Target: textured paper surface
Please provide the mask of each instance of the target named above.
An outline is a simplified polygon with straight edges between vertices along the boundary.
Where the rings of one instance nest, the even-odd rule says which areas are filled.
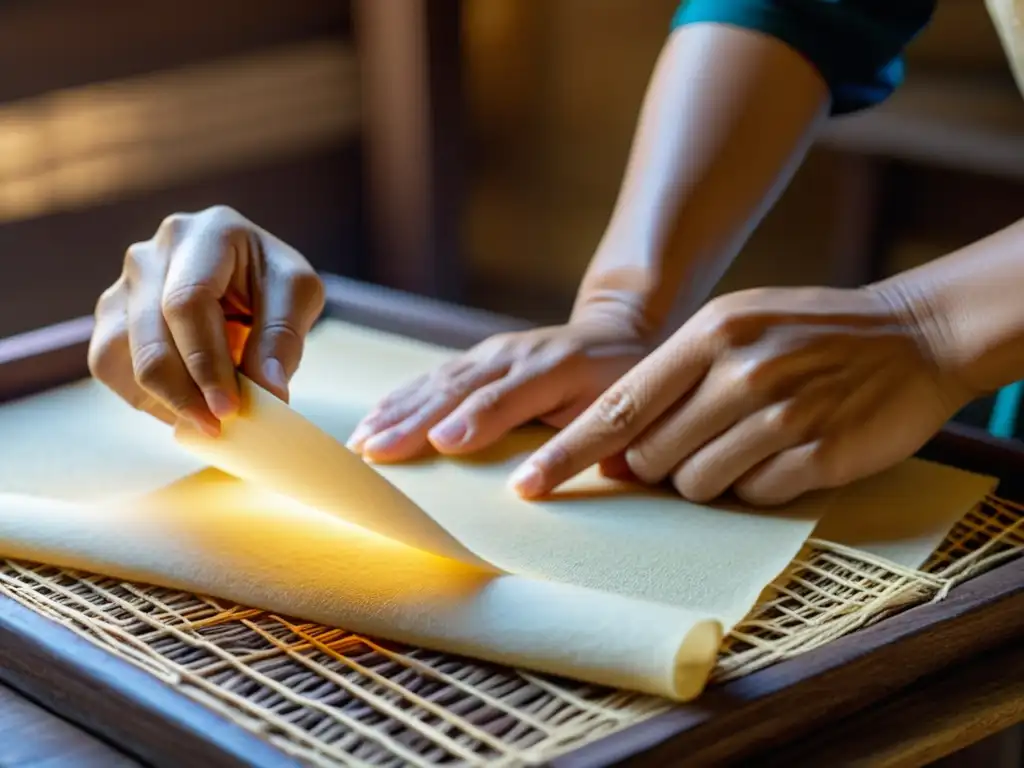
[[[919,569],[942,543],[953,525],[996,488],[997,480],[940,464],[914,459],[902,463],[880,475],[853,483],[843,489],[841,502],[835,505],[814,530],[814,537],[856,548],[911,569]]]
[[[401,545],[209,469],[143,499],[88,507],[25,496],[0,495],[0,541],[5,555],[222,597],[248,605],[365,634],[678,699],[697,696],[712,668],[721,636],[720,624],[687,610],[518,576],[496,575]]]
[[[586,473],[549,502],[526,503],[506,489],[507,473],[545,436],[543,431],[524,431],[486,454],[460,461],[436,459],[375,468],[394,488],[379,484],[373,470],[319,435],[296,441],[288,436],[296,424],[256,421],[277,439],[262,438],[257,431],[227,448],[239,474],[253,474],[263,488],[208,470],[194,475],[205,463],[175,443],[168,428],[128,408],[92,381],[0,407],[0,555],[35,560],[219,596],[253,606],[428,647],[678,698],[689,698],[700,690],[715,658],[716,640],[748,611],[762,590],[796,554],[825,508],[831,510],[815,535],[831,530],[839,537],[913,560],[970,505],[966,490],[955,502],[967,506],[941,524],[924,512],[935,495],[916,490],[918,515],[926,524],[894,541],[915,483],[933,488],[934,467],[922,465],[923,475],[892,474],[843,491],[813,496],[781,513],[707,509],[655,491],[634,489]],[[342,442],[358,420],[383,394],[443,361],[449,352],[333,322],[315,330],[293,388],[293,409]],[[292,486],[306,501],[331,500],[331,510],[312,509],[265,490],[265,484]],[[857,521],[866,498],[874,504],[874,523],[838,526],[833,521]],[[516,575],[490,573],[460,562],[478,557]],[[419,550],[374,534],[365,529],[386,530]],[[447,541],[455,560],[430,555]]]
[[[809,536],[829,496],[809,497],[786,509],[767,511],[714,509],[686,502],[674,494],[606,480],[593,469],[568,484],[549,500],[527,502],[506,487],[509,475],[551,432],[543,428],[522,430],[492,449],[461,459],[435,457],[392,465],[354,466],[347,451],[301,450],[302,441],[288,436],[307,432],[306,420],[288,416],[285,405],[261,397],[248,425],[228,425],[218,441],[190,431],[187,444],[217,466],[289,497],[309,500],[330,497],[334,485],[363,485],[361,473],[377,471],[466,549],[503,571],[687,607],[718,617],[729,627],[747,613],[764,587],[789,563]],[[292,384],[292,406],[342,444],[363,414],[384,395],[419,371],[431,370],[450,353],[337,323],[321,325],[306,352],[312,364]],[[379,532],[401,528],[410,519],[406,507],[397,510],[382,503],[363,513],[359,523]],[[273,424],[281,439],[270,443],[252,438],[260,423]],[[327,510],[346,518],[345,505],[335,505]],[[413,536],[394,536],[411,545]]]

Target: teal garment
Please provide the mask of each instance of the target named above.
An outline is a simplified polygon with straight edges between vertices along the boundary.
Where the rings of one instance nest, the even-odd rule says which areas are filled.
[[[819,71],[828,85],[832,96],[831,111],[833,115],[848,113],[872,106],[884,100],[902,83],[904,75],[903,51],[908,44],[930,21],[937,0],[683,0],[673,19],[673,29],[688,24],[703,22],[719,23],[763,32],[777,38],[805,56]]]

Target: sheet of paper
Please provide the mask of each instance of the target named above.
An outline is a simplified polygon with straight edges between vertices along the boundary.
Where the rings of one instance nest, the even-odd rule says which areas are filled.
[[[524,503],[505,487],[509,471],[546,436],[544,431],[524,430],[490,452],[461,461],[432,458],[404,465],[368,467],[304,423],[256,421],[257,430],[230,447],[226,459],[256,483],[242,483],[211,470],[193,476],[205,463],[174,443],[170,429],[128,408],[94,382],[82,382],[0,408],[0,556],[21,557],[209,594],[314,621],[443,650],[680,698],[695,695],[714,659],[713,639],[744,617],[764,587],[790,562],[824,512],[829,511],[817,533],[892,554],[923,546],[924,537],[893,518],[908,514],[909,485],[932,483],[930,471],[901,485],[900,495],[871,484],[808,498],[786,511],[700,508],[667,494],[627,487],[587,473],[549,502]],[[293,408],[339,442],[380,396],[445,360],[451,352],[330,321],[314,331],[293,388]],[[874,497],[878,528],[837,528],[834,521],[850,521]],[[333,507],[325,512],[270,493],[266,485],[289,486],[300,498]],[[467,564],[475,556],[508,572],[495,574]],[[371,532],[384,529],[411,547]],[[449,558],[433,556],[447,542]],[[295,414],[286,408],[275,411],[279,418]]]
[[[177,444],[170,427],[132,408],[94,380],[84,380],[0,406],[0,492],[46,496],[58,499],[83,502],[137,494],[158,489],[206,466],[204,462]]]
[[[720,617],[729,627],[747,613],[766,584],[782,571],[803,545],[826,506],[827,496],[811,496],[788,508],[768,511],[714,508],[688,503],[674,494],[606,480],[595,471],[584,473],[549,500],[526,502],[506,487],[509,473],[553,432],[542,428],[522,430],[490,450],[462,459],[431,457],[418,461],[368,467],[341,447],[361,416],[392,388],[422,370],[430,370],[449,354],[335,322],[320,327],[306,351],[316,375],[305,369],[292,385],[292,406],[336,440],[334,449],[311,435],[310,424],[270,397],[256,398],[248,415],[226,426],[222,437],[215,440],[193,431],[186,438],[189,446],[215,465],[235,475],[415,546],[426,528],[410,507],[381,503],[350,518],[351,502],[316,504],[316,500],[337,500],[337,488],[357,488],[369,484],[362,474],[378,472],[413,502],[425,517],[482,560],[503,571],[675,605]]]
[[[1024,0],[984,0],[998,35],[1019,89],[1024,93]]]
[[[496,575],[407,547],[210,469],[143,498],[89,506],[19,495],[0,494],[0,550],[4,556],[36,561],[225,598],[247,605],[373,636],[685,701],[700,693],[715,661],[722,631],[719,622],[689,610],[513,575]]]
[[[910,569],[919,569],[942,543],[954,525],[997,487],[996,479],[935,463],[914,459],[902,463],[878,476],[854,483],[843,489],[842,502],[834,506],[815,529],[813,537],[859,549]]]

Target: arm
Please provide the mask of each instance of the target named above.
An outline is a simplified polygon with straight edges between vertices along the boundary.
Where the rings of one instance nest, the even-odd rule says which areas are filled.
[[[797,168],[828,110],[829,90],[812,65],[778,39],[756,32],[722,25],[702,24],[677,28],[662,53],[646,97],[621,191],[608,227],[581,284],[573,314],[573,320],[612,308],[628,307],[632,322],[646,334],[658,334],[683,283],[701,300],[708,294]]]
[[[882,101],[901,79],[900,51],[930,17],[933,0],[882,4],[859,0],[796,0],[783,4],[769,0],[693,0],[680,8],[671,38],[662,53],[644,103],[622,188],[607,230],[581,284],[572,318],[576,319],[626,308],[634,325],[652,336],[660,330],[682,285],[694,303],[702,302],[790,179],[827,114],[848,112]]]

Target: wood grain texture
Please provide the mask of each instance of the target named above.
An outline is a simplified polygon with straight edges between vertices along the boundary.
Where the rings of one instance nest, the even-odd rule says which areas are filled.
[[[556,766],[600,766],[616,764],[666,765],[685,759],[686,765],[710,765],[750,758],[814,734],[842,733],[842,718],[903,695],[930,676],[945,670],[948,685],[986,702],[986,688],[977,689],[966,662],[1003,645],[1019,643],[1024,634],[1024,562],[1011,562],[954,589],[945,601],[915,608],[809,653],[712,690],[705,698],[585,747],[554,762]],[[158,749],[197,750],[208,741],[224,765],[231,765],[235,735],[232,726],[117,659],[94,647],[95,658],[80,648],[84,641],[7,601],[0,603],[0,646],[16,663],[4,678],[19,689],[50,696],[66,716],[102,731],[137,754]],[[467,346],[495,333],[523,327],[523,323],[327,275],[328,314],[351,322],[451,346]],[[987,438],[965,427],[951,427],[936,437],[921,454],[964,468],[986,471],[1008,479],[1024,476],[1024,445]],[[54,348],[45,345],[45,332],[31,345],[22,345],[25,353],[59,356],[60,334],[50,334]],[[139,722],[126,734],[118,723],[129,702],[140,710]],[[32,366],[32,359],[9,354],[0,376],[9,364]],[[1002,493],[1021,499],[1020,489],[1011,482],[1003,484]]]
[[[1016,642],[950,670],[944,670],[875,707],[871,707],[843,721],[823,734],[814,734],[772,754],[759,756],[759,766],[796,768],[826,765],[840,765],[858,768],[910,768],[935,761],[981,742],[998,733],[1007,732],[1011,738],[1020,736],[1011,730],[1024,720],[1024,646]],[[974,764],[995,766],[992,757]]]
[[[42,708],[5,686],[0,686],[0,765],[4,768],[54,768],[63,765],[79,768],[135,768],[139,763],[110,746]]]

